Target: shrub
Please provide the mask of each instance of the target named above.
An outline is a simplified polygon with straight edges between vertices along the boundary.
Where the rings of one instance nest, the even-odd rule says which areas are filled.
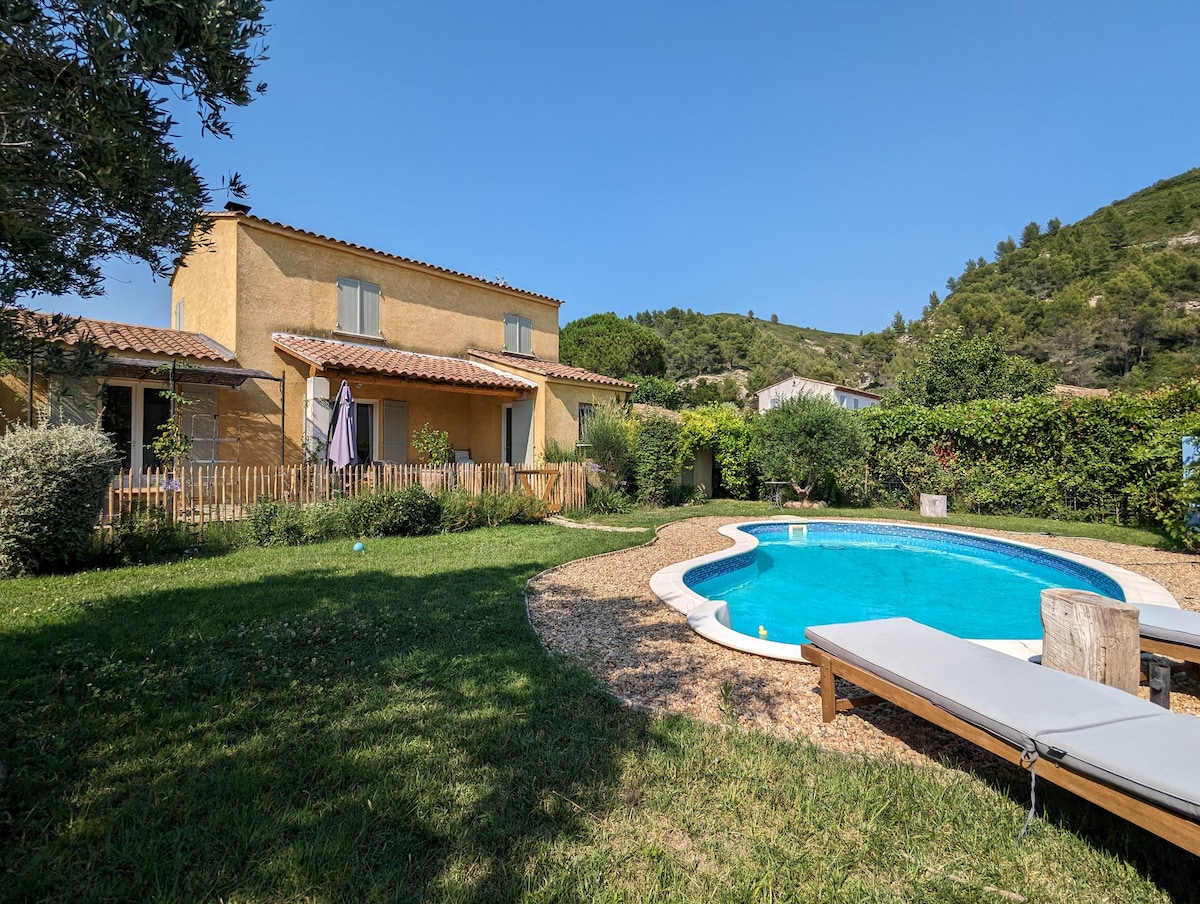
[[[448,432],[433,429],[426,422],[421,429],[413,432],[412,439],[413,447],[420,457],[423,463],[434,466],[450,463],[454,460],[453,451]]]
[[[604,486],[611,491],[622,485],[627,478],[630,455],[630,433],[625,410],[619,404],[607,404],[596,407],[586,421],[583,431],[583,441],[588,447],[587,452],[589,457],[599,468],[599,477]]]
[[[790,481],[800,500],[807,500],[813,496],[828,498],[836,486],[835,475],[849,463],[858,459],[863,445],[862,432],[856,414],[824,398],[801,395],[785,401],[779,408],[767,412],[756,422],[753,446],[764,480]]]
[[[363,494],[346,503],[346,522],[351,534],[357,536],[415,536],[437,532],[441,525],[441,511],[439,501],[418,485],[414,484],[399,491],[380,492]]]
[[[299,545],[305,542],[305,533],[301,509],[297,506],[280,503],[269,496],[262,496],[257,503],[250,508],[247,519],[247,534],[251,542],[260,546]]]
[[[349,535],[346,513],[347,505],[343,500],[313,503],[300,509],[299,517],[303,543],[319,542]]]
[[[702,505],[707,504],[708,500],[703,487],[676,483],[668,487],[666,504],[670,506],[679,506]]]
[[[485,494],[481,496],[485,517],[485,523],[489,526],[499,526],[503,524],[530,524],[542,522],[548,516],[548,504],[542,500],[523,492],[514,492],[499,494]]]
[[[671,488],[677,484],[680,472],[680,463],[679,459],[681,426],[673,420],[660,416],[652,416],[637,419],[633,455],[635,477],[639,501],[646,505],[661,506],[667,502]]]
[[[673,410],[678,410],[684,405],[684,398],[683,393],[675,382],[664,378],[652,376],[634,378],[636,387],[632,397],[632,402],[661,407]]]
[[[681,439],[681,456],[685,461],[694,458],[697,450],[704,447],[713,451],[714,479],[733,499],[749,499],[754,485],[754,465],[751,450],[752,427],[746,414],[727,404],[712,404],[682,412],[684,427]]]
[[[444,493],[438,498],[441,505],[441,529],[446,532],[462,532],[480,527],[484,522],[483,508],[481,497],[461,491]]]
[[[8,576],[67,569],[82,561],[87,556],[98,514],[119,459],[110,438],[96,430],[70,425],[47,428],[12,427],[0,440],[0,575]]]
[[[588,484],[586,492],[586,511],[591,514],[621,514],[628,513],[632,507],[632,501],[624,492],[603,486],[595,486]]]
[[[102,563],[120,565],[147,564],[174,557],[193,547],[198,547],[200,540],[186,526],[175,521],[164,506],[157,505],[139,510],[124,510],[113,518],[110,531],[99,539],[96,558]]]
[[[547,512],[547,503],[524,492],[498,493],[487,493],[477,496],[461,492],[450,492],[440,496],[442,530],[448,532],[459,532],[485,526],[491,527],[514,523],[519,524],[538,523],[545,519]]]
[[[565,462],[581,462],[585,460],[583,453],[575,446],[568,447],[561,444],[555,439],[551,437],[545,441],[542,457],[546,464],[557,464]]]

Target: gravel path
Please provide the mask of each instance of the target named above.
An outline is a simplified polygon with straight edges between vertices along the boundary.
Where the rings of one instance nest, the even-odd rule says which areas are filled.
[[[787,738],[807,737],[822,747],[843,752],[892,756],[914,763],[947,762],[993,769],[998,761],[972,746],[887,703],[822,723],[815,666],[771,660],[727,649],[692,633],[682,615],[659,600],[649,589],[649,577],[666,565],[730,546],[730,541],[716,532],[720,525],[753,519],[702,517],[665,525],[649,545],[577,561],[545,572],[528,583],[527,603],[530,620],[547,648],[578,660],[628,705],[638,709],[683,714],[716,723],[730,723]],[[1092,540],[987,531],[976,531],[1055,549],[1070,551],[1121,566],[1155,580],[1172,592],[1183,608],[1200,611],[1200,557]],[[1189,677],[1176,674],[1172,690],[1172,710],[1200,714],[1200,686]]]

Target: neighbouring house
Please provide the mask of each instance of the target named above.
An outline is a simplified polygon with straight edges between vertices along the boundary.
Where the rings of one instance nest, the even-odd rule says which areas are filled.
[[[827,399],[841,407],[853,410],[871,407],[882,401],[879,395],[826,382],[792,375],[793,376],[765,388],[757,392],[759,413],[763,413],[778,407],[785,401],[803,395]]]
[[[173,379],[179,392],[197,403],[184,408],[184,428],[193,438],[192,461],[251,465],[288,464],[324,460],[333,397],[344,379],[355,395],[360,459],[405,463],[414,457],[411,434],[425,425],[446,431],[460,459],[529,465],[538,461],[548,439],[572,449],[579,440],[580,423],[595,405],[629,398],[633,384],[558,363],[559,300],[256,217],[241,209],[212,214],[212,228],[200,248],[185,260],[172,276],[172,330],[86,320],[80,324],[108,354],[99,393],[81,386],[34,374],[34,407],[54,418],[94,421],[101,401],[105,427],[127,445],[126,462],[135,469],[155,465],[146,444],[167,415],[159,392]],[[28,386],[18,373],[6,381],[10,393],[0,403],[6,417],[18,418]]]

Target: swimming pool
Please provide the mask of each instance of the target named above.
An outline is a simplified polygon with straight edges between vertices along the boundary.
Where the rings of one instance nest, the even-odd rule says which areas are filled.
[[[1085,557],[991,537],[932,527],[823,519],[800,522],[771,521],[727,526],[720,531],[735,541],[734,548],[664,568],[651,579],[652,590],[688,616],[689,624],[702,635],[728,646],[778,658],[798,660],[805,626],[904,615],[957,635],[1023,656],[1040,653],[1040,590],[1051,587],[1082,589],[1130,602],[1177,606],[1173,597],[1159,585],[1129,571]]]

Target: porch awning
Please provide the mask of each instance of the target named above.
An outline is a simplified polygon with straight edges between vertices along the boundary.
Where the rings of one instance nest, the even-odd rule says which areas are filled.
[[[278,382],[279,378],[264,371],[207,364],[198,365],[190,363],[176,367],[174,377],[176,383],[199,384],[238,387],[248,379],[264,379]],[[103,373],[107,376],[123,379],[169,381],[168,372],[159,368],[170,367],[171,361],[122,357],[106,357],[102,365]]]
[[[536,382],[485,365],[457,358],[420,354],[387,347],[276,333],[273,337],[275,349],[310,365],[314,373],[335,372],[339,374],[371,375],[439,388],[471,392],[494,392],[502,394],[522,394],[536,389]]]

